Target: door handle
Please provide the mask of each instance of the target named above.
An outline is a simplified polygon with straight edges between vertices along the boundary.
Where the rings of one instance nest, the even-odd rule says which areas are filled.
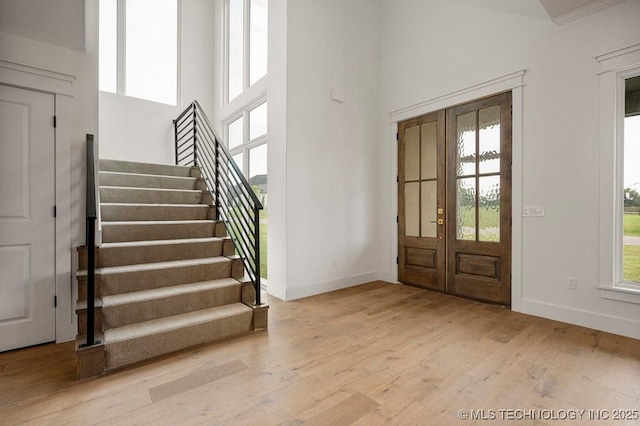
[[[442,219],[438,219],[437,222],[439,225],[443,225],[444,224],[444,220]]]

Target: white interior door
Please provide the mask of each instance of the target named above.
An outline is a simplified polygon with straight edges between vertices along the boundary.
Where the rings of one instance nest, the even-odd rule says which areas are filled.
[[[54,172],[55,135],[53,126],[54,106],[54,95],[0,85],[0,352],[55,340],[55,269],[54,265],[55,249],[55,220],[53,214],[53,207],[55,203]]]

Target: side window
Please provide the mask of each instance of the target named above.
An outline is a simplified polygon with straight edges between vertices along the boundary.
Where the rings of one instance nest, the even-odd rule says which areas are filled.
[[[622,166],[623,200],[623,235],[622,242],[623,246],[622,267],[622,282],[640,284],[640,76],[625,79],[624,84],[624,137],[622,150],[623,158]]]
[[[599,282],[600,294],[603,298],[640,304],[640,201],[638,195],[640,191],[640,43],[598,56],[599,104],[599,259]]]

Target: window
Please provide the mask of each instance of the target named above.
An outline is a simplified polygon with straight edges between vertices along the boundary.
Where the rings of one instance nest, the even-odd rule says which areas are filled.
[[[640,216],[635,209],[640,187],[640,43],[598,57],[600,92],[599,100],[600,140],[600,169],[599,174],[600,216],[600,282],[601,296],[604,298],[640,304],[640,245]]]
[[[100,42],[99,63],[99,84],[100,90],[177,106],[178,40],[178,0],[100,0],[99,35]]]
[[[228,0],[226,10],[227,68],[226,84],[227,94],[227,101],[231,101],[240,95],[245,89],[254,84],[267,74],[268,40],[268,0]]]
[[[623,200],[623,235],[622,242],[623,246],[622,267],[622,282],[640,284],[640,76],[625,79],[624,132],[622,154],[624,158],[622,166]]]
[[[267,262],[268,196],[267,147],[267,102],[263,100],[259,105],[246,109],[242,114],[231,121],[227,126],[227,139],[232,157],[242,171],[264,208],[260,213],[260,252],[261,276],[267,279]]]

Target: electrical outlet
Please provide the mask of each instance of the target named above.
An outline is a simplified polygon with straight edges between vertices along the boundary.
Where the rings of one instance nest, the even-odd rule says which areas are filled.
[[[567,289],[574,290],[577,288],[577,277],[568,276],[566,285]]]
[[[333,258],[332,261],[332,265],[333,267],[337,267],[338,262],[336,258]]]

